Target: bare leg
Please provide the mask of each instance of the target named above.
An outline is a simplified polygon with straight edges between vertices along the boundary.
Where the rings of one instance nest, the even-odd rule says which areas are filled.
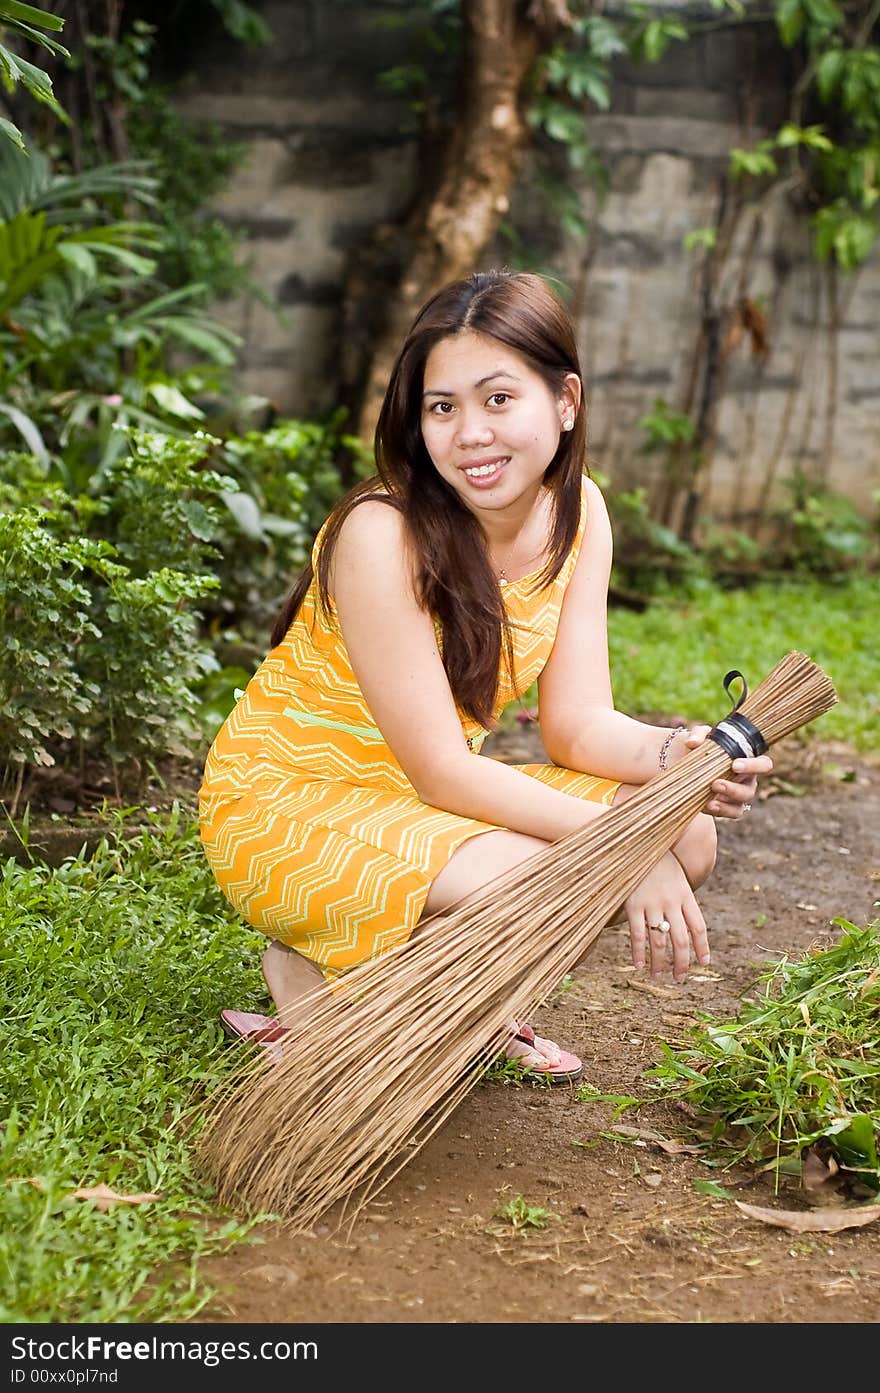
[[[277,940],[273,940],[262,957],[262,971],[271,995],[278,1011],[283,1017],[286,1024],[300,1024],[309,1018],[309,1006],[297,1009],[297,1004],[317,987],[326,985],[323,975],[316,965],[299,953]]]
[[[714,867],[717,853],[717,836],[714,819],[709,814],[701,813],[694,817],[672,849],[684,870],[692,889],[696,889],[705,882]],[[612,800],[615,806],[624,802],[638,791],[638,786],[622,784]]]
[[[472,837],[458,849],[434,879],[424,909],[422,920],[463,904],[480,892],[490,881],[519,865],[545,848],[547,843],[540,839],[509,831],[499,830]],[[536,1036],[534,1046],[512,1039],[506,1047],[506,1056],[528,1067],[539,1069],[558,1064],[560,1059],[559,1047],[553,1042]],[[512,1036],[518,1032],[519,1025],[512,1017],[509,1023]],[[417,925],[414,936],[420,931]]]

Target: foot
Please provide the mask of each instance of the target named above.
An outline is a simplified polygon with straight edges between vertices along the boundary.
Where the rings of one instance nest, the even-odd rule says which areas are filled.
[[[255,1013],[225,1009],[220,1012],[221,1023],[226,1033],[233,1037],[254,1043],[262,1047],[273,1061],[278,1061],[282,1055],[282,1045],[292,1034],[291,1029],[274,1018]]]
[[[583,1062],[576,1056],[562,1049],[553,1041],[536,1035],[532,1027],[526,1023],[510,1020],[511,1036],[505,1046],[506,1057],[520,1064],[524,1069],[544,1075],[550,1082],[575,1082],[583,1072]]]

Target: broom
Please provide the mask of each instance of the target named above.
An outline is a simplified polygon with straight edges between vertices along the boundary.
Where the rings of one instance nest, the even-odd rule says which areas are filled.
[[[829,709],[837,699],[831,680],[802,653],[788,653],[751,695],[745,694],[702,744],[622,804],[493,881],[465,905],[424,922],[412,941],[348,972],[331,994],[322,987],[301,1003],[311,1010],[305,1035],[274,1064],[263,1055],[233,1073],[209,1101],[206,1122],[197,1143],[198,1157],[223,1201],[286,1215],[297,1230],[305,1230],[340,1199],[354,1214],[395,1175],[442,1124],[504,1046],[510,1017],[526,1017],[585,953],[611,915],[705,805],[714,781],[728,772],[733,758],[756,755]],[[735,671],[725,677],[725,691],[742,674]]]

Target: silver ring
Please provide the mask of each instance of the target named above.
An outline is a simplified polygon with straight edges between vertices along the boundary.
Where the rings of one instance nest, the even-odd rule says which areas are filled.
[[[752,806],[753,805],[749,802],[743,804],[742,809],[743,813],[751,810]]]
[[[648,926],[651,931],[669,933],[671,929],[670,922],[665,918],[658,924]]]

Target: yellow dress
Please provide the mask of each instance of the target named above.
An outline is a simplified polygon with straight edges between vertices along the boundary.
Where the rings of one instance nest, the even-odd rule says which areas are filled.
[[[267,655],[218,733],[207,758],[199,799],[201,836],[208,861],[224,894],[251,925],[314,960],[328,980],[408,939],[420,916],[432,882],[462,842],[497,827],[423,804],[377,727],[355,678],[335,615],[322,615],[314,582],[283,641]],[[586,523],[586,494],[583,490],[579,528],[569,556],[551,586],[538,590],[535,573],[507,584],[502,594],[511,620],[517,678],[521,692],[538,677],[552,650],[564,594],[575,566]],[[618,783],[550,765],[515,765],[522,773],[576,796],[610,805]],[[460,712],[464,736],[476,758],[488,732]],[[494,718],[517,694],[502,663]],[[315,566],[324,529],[311,554]]]

